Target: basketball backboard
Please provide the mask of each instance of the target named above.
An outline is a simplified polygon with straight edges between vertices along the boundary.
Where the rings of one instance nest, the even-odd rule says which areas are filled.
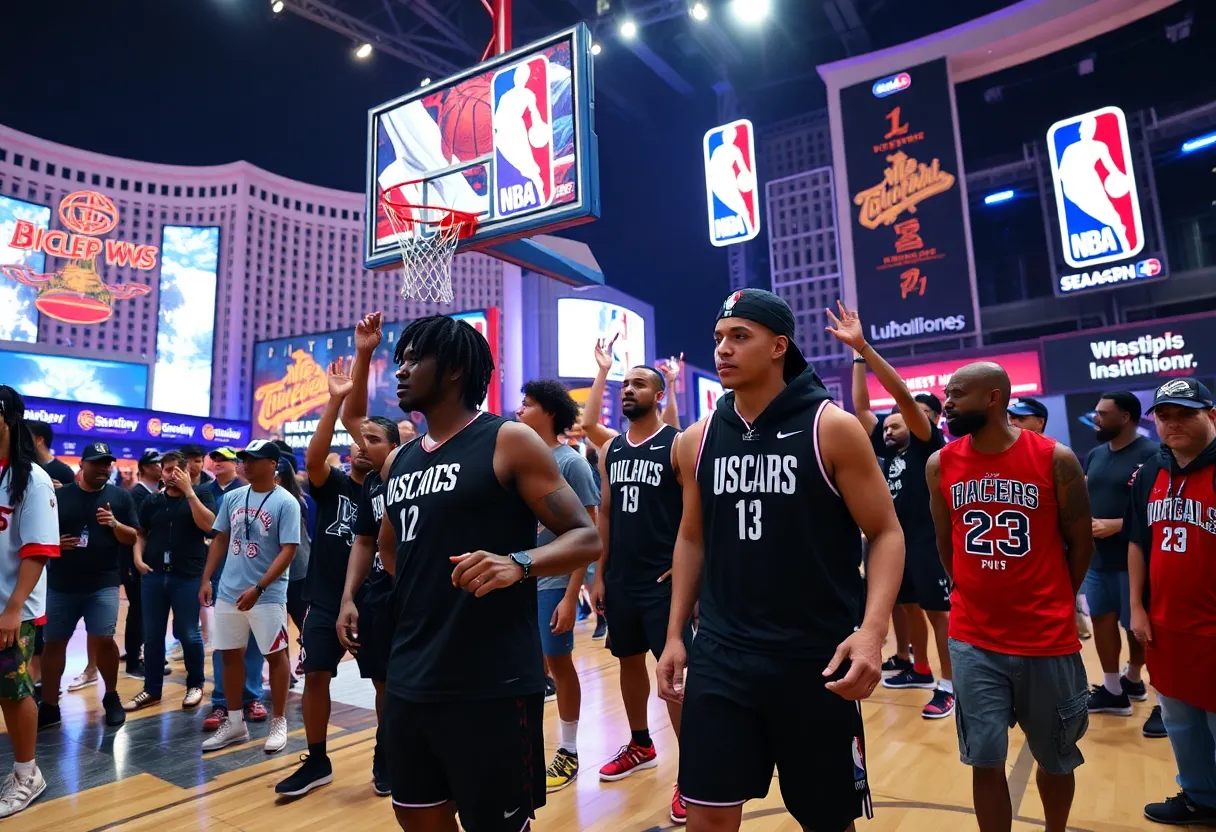
[[[598,154],[594,130],[591,37],[586,25],[581,23],[542,40],[500,55],[447,79],[427,85],[370,110],[365,225],[365,265],[371,269],[387,269],[401,266],[401,248],[379,199],[387,190],[394,203],[446,207],[475,214],[480,220],[475,234],[459,242],[458,250],[483,250],[496,255],[495,246],[504,246],[503,259],[520,260],[505,253],[520,248],[511,241],[597,219],[599,212]],[[556,274],[575,283],[583,280]]]

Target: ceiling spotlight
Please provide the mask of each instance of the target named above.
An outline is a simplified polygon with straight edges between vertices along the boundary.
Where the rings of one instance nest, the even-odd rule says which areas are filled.
[[[689,13],[692,18],[698,22],[702,22],[708,19],[709,13],[708,9],[703,2],[694,2],[690,8]]]
[[[602,51],[602,46],[598,43],[593,43],[590,48],[591,55],[599,55]]]
[[[771,0],[732,0],[731,9],[736,19],[745,24],[756,24],[764,20],[769,14],[771,10]]]
[[[630,40],[636,37],[638,29],[636,23],[631,19],[627,18],[620,24],[619,31],[621,36],[626,39]]]
[[[425,87],[431,84],[432,80],[428,77],[424,77],[420,83],[420,87]]]
[[[274,0],[271,7],[273,13],[278,14],[282,12],[284,8],[284,4],[283,0]]]
[[[368,43],[363,43],[354,52],[355,57],[359,59],[366,59],[372,54],[372,46]]]

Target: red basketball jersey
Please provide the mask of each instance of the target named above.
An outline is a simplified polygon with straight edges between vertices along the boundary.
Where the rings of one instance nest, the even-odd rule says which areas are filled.
[[[1074,614],[1075,602],[1063,538],[1060,532],[1052,462],[1055,441],[1023,429],[1012,446],[998,455],[975,452],[970,436],[945,446],[939,453],[942,491],[949,507],[952,529],[954,590],[951,594],[950,637],[998,653],[1026,656],[1066,656],[1081,650]]]

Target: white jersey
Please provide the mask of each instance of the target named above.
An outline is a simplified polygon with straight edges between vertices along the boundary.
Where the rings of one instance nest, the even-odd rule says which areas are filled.
[[[25,493],[19,506],[13,507],[10,501],[11,468],[6,467],[0,475],[0,604],[5,604],[15,589],[22,557],[41,556],[57,557],[60,552],[60,540],[56,494],[50,478],[38,465],[34,463]],[[38,620],[44,618],[47,580],[45,568],[35,587],[26,600],[22,612],[22,621]]]

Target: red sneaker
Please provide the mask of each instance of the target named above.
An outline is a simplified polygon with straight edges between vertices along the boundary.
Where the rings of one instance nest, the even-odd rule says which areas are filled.
[[[674,789],[670,812],[670,817],[673,822],[681,825],[686,823],[686,803],[680,791],[679,785],[677,783]]]
[[[254,701],[244,706],[244,720],[251,722],[262,722],[267,720],[268,714],[263,704],[259,701]]]
[[[228,712],[226,708],[217,706],[205,717],[202,727],[203,731],[214,731],[218,729],[223,720],[227,718]]]
[[[657,767],[657,753],[653,744],[648,748],[642,747],[631,740],[629,744],[621,748],[616,756],[601,768],[599,774],[601,781],[615,781],[623,779],[637,771]]]

